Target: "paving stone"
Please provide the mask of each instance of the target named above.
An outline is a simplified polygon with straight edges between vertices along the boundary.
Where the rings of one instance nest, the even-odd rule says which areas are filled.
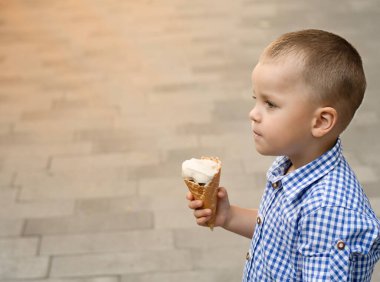
[[[93,150],[93,144],[87,142],[65,143],[61,141],[64,137],[61,136],[56,139],[63,137],[58,142],[54,140],[50,140],[46,139],[40,135],[37,142],[33,141],[29,141],[29,144],[17,145],[12,142],[6,145],[2,145],[0,152],[2,155],[11,157],[18,156],[18,157],[22,156],[25,158],[35,158],[39,156],[45,156],[45,159],[50,157],[51,155],[68,154],[90,154]]]
[[[51,218],[31,219],[27,220],[24,232],[24,235],[39,235],[62,234],[73,234],[93,232],[95,233],[104,232],[129,230],[140,229],[150,229],[153,225],[153,215],[149,212],[139,211],[141,212],[133,212],[121,214],[100,214],[89,216],[82,216],[60,217]]]
[[[19,219],[28,218],[43,218],[59,216],[66,216],[74,214],[74,201],[52,200],[54,201],[34,201],[36,202],[25,201],[17,202],[9,201],[5,203],[1,203],[2,207],[0,210],[0,218],[3,219],[13,219],[21,218]],[[0,194],[1,196],[1,189]]]
[[[57,257],[53,257],[51,272],[51,277],[90,276],[98,275],[117,274],[139,273],[157,271],[167,271],[190,270],[192,267],[189,251],[151,251],[139,252],[119,253],[99,255],[67,256]]]
[[[80,132],[77,138],[80,140],[85,140],[88,142],[92,142],[93,146],[93,153],[107,153],[120,152],[123,154],[134,149],[137,151],[139,150],[151,153],[151,158],[154,159],[155,154],[154,150],[165,150],[177,148],[182,148],[195,147],[199,144],[196,136],[185,136],[165,135],[159,136],[157,139],[157,134],[159,134],[160,129],[153,128],[153,132],[151,131],[142,133],[132,134],[131,129],[100,130],[89,132]],[[134,165],[140,161],[137,157],[134,161]],[[150,138],[156,138],[156,142],[152,143]],[[147,148],[151,148],[148,151]]]
[[[148,117],[152,123],[157,124],[157,126],[164,126],[167,124],[177,125],[177,126],[182,124],[182,122],[190,122],[199,121],[197,122],[212,121],[212,114],[210,111],[210,105],[206,104],[198,104],[191,107],[185,101],[181,104],[177,104],[174,110],[168,111],[162,111],[164,107],[158,107],[155,105],[151,106],[148,112],[147,111]],[[196,109],[197,114],[195,116],[194,111]],[[154,118],[159,116],[159,119]],[[181,119],[178,118],[181,117]]]
[[[375,266],[374,271],[372,275],[372,281],[379,281],[380,279],[380,265],[378,262]],[[378,215],[379,217],[379,212]]]
[[[254,151],[253,144],[253,140],[250,134],[250,130],[248,128],[248,124],[247,122],[246,133],[246,138],[238,140],[242,143],[239,147],[235,147],[237,135],[233,133],[231,134],[228,133],[224,134],[219,134],[211,135],[205,134],[200,137],[200,142],[201,146],[210,146],[210,144],[215,144],[214,147],[230,148],[223,153],[224,159],[238,160],[240,161],[242,157],[248,152],[254,154],[253,149]],[[228,168],[231,169],[233,168]]]
[[[149,150],[145,152],[141,151],[136,152],[116,153],[92,154],[86,155],[64,156],[57,156],[52,159],[51,169],[52,171],[71,170],[88,171],[89,169],[93,169],[100,168],[98,169],[114,168],[132,166],[155,165],[159,164],[159,158],[157,155],[153,155],[149,154]]]
[[[274,157],[262,156],[257,154],[259,153],[254,153],[249,157],[251,158],[244,158],[243,161],[244,171],[247,173],[260,173],[265,176],[267,171],[273,162],[275,158]]]
[[[245,263],[246,259],[245,257],[250,244],[249,240],[246,240],[246,246],[242,246],[234,245],[236,246],[226,247],[220,246],[216,248],[198,249],[192,249],[194,259],[195,269],[199,269],[206,270],[215,269],[215,271],[228,269],[236,272],[237,268],[241,272]],[[215,259],[209,259],[213,257]]]
[[[49,109],[50,110],[44,111],[39,110],[33,111],[27,111],[23,112],[21,119],[30,121],[51,120],[59,120],[61,119],[74,121],[79,119],[80,120],[89,116],[97,117],[102,119],[105,118],[111,118],[118,114],[117,109],[109,108],[111,109],[104,109],[99,107],[98,109],[94,108],[95,109],[90,109],[86,108],[86,110],[80,109],[63,109],[59,110],[55,109],[54,111]]]
[[[371,197],[370,200],[371,205],[376,214],[379,219],[380,215],[380,198],[377,194],[375,197]]]
[[[225,131],[232,132],[232,131],[236,133],[241,132],[246,129],[247,129],[247,124],[245,121],[242,128],[242,122],[231,122],[223,123],[223,125],[211,123],[204,123],[206,122],[199,123],[191,122],[189,123],[185,123],[181,126],[177,128],[177,133],[185,135],[189,134],[189,135],[193,134],[201,136],[214,134],[216,135],[225,133]]]
[[[13,202],[16,198],[17,192],[18,194],[18,189],[14,187],[8,187],[10,186],[1,187],[0,185],[0,204],[8,204]],[[1,214],[1,209],[0,212]]]
[[[35,156],[32,158],[22,155],[4,155],[2,158],[2,170],[6,175],[12,175],[18,171],[29,172],[42,171],[46,169],[48,165],[49,161],[49,157],[41,155]],[[30,162],[31,159],[33,159],[33,162]]]
[[[215,106],[215,109],[213,113],[216,120],[229,120],[227,121],[236,120],[242,120],[247,121],[247,125],[249,125],[248,114],[252,108],[253,104],[251,101],[251,103],[247,103],[247,102],[241,99],[233,99],[235,100],[217,102]]]
[[[195,220],[193,215],[191,211],[187,207],[187,202],[183,200],[184,206],[179,210],[175,209],[169,210],[162,210],[154,211],[155,219],[155,229],[169,229],[186,228],[190,228],[195,226]]]
[[[189,159],[193,157],[210,156],[218,156],[223,159],[224,158],[222,158],[225,153],[225,148],[223,148],[209,145],[207,146],[203,146],[191,148],[179,149],[168,150],[165,155],[165,161],[169,163],[168,164],[172,166],[173,171],[175,170],[176,171],[181,168],[181,165],[183,161]]]
[[[2,259],[2,263],[0,265],[0,279],[24,279],[43,278],[47,276],[49,264],[49,257],[15,257],[13,258],[6,258]]]
[[[171,177],[166,177],[148,178],[144,178],[139,181],[138,187],[139,195],[144,196],[156,196],[160,197],[167,195],[174,195],[179,196],[183,195],[183,191],[184,183],[181,174],[181,163],[178,163],[178,166],[176,170],[177,174],[172,173]]]
[[[100,276],[96,277],[85,277],[79,278],[81,277],[67,278],[55,278],[37,279],[33,279],[33,282],[119,282],[120,280],[118,276]],[[17,279],[18,282],[26,282],[31,280],[27,278],[26,278],[24,279]],[[16,280],[10,279],[3,279],[0,281],[5,282],[13,282]]]
[[[5,121],[0,123],[0,135],[2,135],[9,134],[12,129],[12,127],[11,123],[5,122]],[[1,97],[0,99],[1,101]]]
[[[16,237],[18,238],[6,238],[0,239],[0,257],[4,258],[15,257],[32,256],[37,255],[38,250],[39,246],[39,238],[27,237],[29,238],[22,238]]]
[[[123,252],[149,251],[168,250],[173,249],[174,243],[172,232],[165,230],[143,230],[139,231],[119,232],[96,234],[87,234],[55,236],[43,236],[42,240],[40,254],[45,255],[81,254],[100,253]],[[0,241],[0,249],[1,247],[1,239]]]
[[[249,192],[248,190],[238,191],[234,190],[233,188],[229,190],[229,197],[230,201],[239,206],[248,208],[257,209],[259,208],[260,204],[264,191],[264,186],[256,186],[252,185],[250,186],[251,190]],[[233,187],[235,186],[230,186]]]
[[[366,166],[353,166],[353,169],[358,178],[362,185],[373,182],[374,183],[378,182],[379,178],[378,174],[376,172],[372,167]]]
[[[177,161],[179,162],[165,162],[159,165],[151,165],[136,167],[131,169],[130,174],[132,179],[136,179],[138,181],[142,179],[155,179],[161,177],[168,178],[174,175],[173,171],[174,172],[179,174],[180,176],[181,170],[180,172],[181,167],[180,165],[182,162]]]
[[[375,198],[379,196],[378,193],[377,183],[367,183],[363,185],[363,188],[366,194],[370,199]]]
[[[81,170],[69,170],[50,173],[45,172],[39,173],[18,174],[16,181],[16,185],[21,185],[21,189],[19,199],[26,200],[49,199],[49,200],[83,198],[91,198],[113,196],[111,195],[124,196],[132,195],[136,194],[137,184],[134,180],[129,180],[125,169],[100,169],[89,166]]]
[[[152,197],[147,196],[143,196],[133,195],[135,196],[123,197],[112,198],[84,199],[80,199],[76,201],[75,208],[75,214],[82,215],[80,214],[88,215],[102,213],[118,213],[138,211],[144,211],[152,209],[155,205],[152,202],[156,203],[156,195],[152,195]],[[165,197],[159,197],[159,199],[163,199]]]
[[[187,282],[195,281],[202,282],[219,282],[238,281],[242,275],[242,271],[221,270],[217,271],[209,270],[198,270],[196,271],[178,271],[171,273],[166,272],[166,273],[159,272],[142,274],[123,275],[121,282],[161,282],[163,281],[168,282],[174,282],[178,281]]]
[[[171,210],[182,210],[185,203],[186,203],[185,196],[188,190],[187,187],[183,181],[180,170],[180,166],[179,165],[178,175],[170,178],[164,178],[144,179],[140,180],[139,185],[139,193],[140,197],[147,197],[149,202],[145,206],[154,211]]]
[[[0,219],[0,237],[5,237],[21,235],[24,225],[25,224],[23,219],[11,219],[7,218],[5,219]]]
[[[6,165],[4,159],[0,157],[0,186],[7,187],[11,185],[15,177],[16,173],[14,171],[10,171],[4,166]]]
[[[72,141],[73,131],[78,130],[84,130],[89,128],[98,129],[103,129],[109,127],[115,119],[114,117],[94,117],[92,118],[87,118],[77,119],[72,122],[68,122],[64,119],[58,120],[38,120],[40,121],[24,120],[17,122],[14,126],[14,130],[22,132],[28,131],[40,133],[42,135],[47,132],[49,132],[54,136],[68,136]]]
[[[204,250],[208,249],[217,248],[221,246],[227,247],[228,246],[235,246],[242,247],[246,248],[249,243],[249,240],[243,240],[234,234],[226,232],[220,228],[216,228],[212,231],[208,228],[189,228],[185,229],[178,229],[174,230],[175,246],[181,249],[183,248],[188,249],[200,249]]]

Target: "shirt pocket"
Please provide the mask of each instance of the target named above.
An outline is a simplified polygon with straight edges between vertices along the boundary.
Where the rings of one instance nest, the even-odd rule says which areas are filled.
[[[325,253],[321,253],[312,255],[304,256],[303,258],[302,277],[302,281],[307,282],[321,282],[325,281],[336,282],[343,282],[352,281],[352,277],[353,262],[351,259],[351,252],[348,246],[342,241],[338,241]]]

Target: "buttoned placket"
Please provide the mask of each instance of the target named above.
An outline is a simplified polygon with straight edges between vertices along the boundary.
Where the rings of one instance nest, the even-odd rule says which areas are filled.
[[[269,200],[267,205],[263,207],[263,211],[259,213],[256,219],[256,227],[254,239],[248,252],[246,256],[248,267],[247,271],[247,275],[251,274],[252,269],[255,265],[254,259],[258,244],[260,243],[265,220],[265,216],[267,212],[271,207],[278,194],[281,189],[279,188],[282,188],[281,181],[277,180],[279,181],[272,182],[268,181],[268,185],[270,185],[269,189],[271,189],[269,192]]]
[[[253,268],[255,268],[254,258],[257,250],[257,246],[261,239],[262,219],[259,214],[256,218],[256,224],[255,233],[252,240],[250,248],[247,253],[246,256],[246,274],[245,272],[246,277],[244,277],[244,281],[248,281],[248,277],[249,277],[251,273]]]
[[[270,184],[271,188],[270,194],[270,198],[267,205],[266,205],[260,213],[260,214],[263,218],[262,219],[266,217],[264,216],[268,213],[267,212],[271,207],[273,203],[273,202],[278,194],[278,193],[281,189],[279,188],[282,188],[281,181],[277,181]]]
[[[260,237],[265,216],[268,210],[269,210],[273,203],[276,197],[276,196],[280,190],[281,185],[280,181],[276,181],[276,188],[273,187],[271,182],[271,188],[268,189],[273,189],[268,193],[270,193],[269,197],[270,197],[267,205],[263,207],[263,210],[259,212],[258,216],[256,220],[256,227],[258,234],[256,234]],[[252,250],[256,249],[256,246],[259,240],[257,240],[253,246]],[[258,222],[259,220],[260,222],[260,223]]]

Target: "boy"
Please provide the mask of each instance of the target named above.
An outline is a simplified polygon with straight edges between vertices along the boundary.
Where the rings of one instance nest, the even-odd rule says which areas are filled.
[[[339,136],[350,122],[362,101],[366,86],[365,77],[360,56],[353,46],[344,39],[331,33],[319,30],[304,30],[284,34],[265,49],[252,73],[254,106],[249,115],[251,120],[253,137],[257,151],[261,154],[283,156],[276,159],[267,173],[267,184],[259,209],[245,209],[229,204],[226,188],[219,187],[218,206],[215,225],[252,239],[244,270],[243,281],[370,281],[374,266],[380,255],[380,224],[353,172],[342,155]],[[188,192],[189,207],[194,210],[194,215],[198,224],[204,226],[210,217],[211,211],[202,208],[202,201],[196,201]]]

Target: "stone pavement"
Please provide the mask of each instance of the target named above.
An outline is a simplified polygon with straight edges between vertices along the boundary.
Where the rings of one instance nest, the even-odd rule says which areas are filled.
[[[380,193],[378,189],[380,170],[379,116],[380,60],[378,53],[380,46],[380,7],[375,0],[324,1],[278,0],[195,1],[177,0],[106,1],[94,0],[0,0],[0,281],[130,282],[163,281],[239,281],[249,240],[218,230],[212,232],[196,225],[185,199],[186,188],[180,177],[180,163],[191,156],[216,155],[223,159],[222,185],[229,188],[231,202],[245,206],[257,206],[261,197],[266,170],[273,159],[258,155],[254,149],[247,116],[252,103],[250,96],[250,72],[264,46],[283,32],[304,28],[322,28],[341,34],[354,44],[362,54],[368,80],[367,96],[351,127],[343,136],[345,152],[363,184],[377,213],[380,214]],[[380,281],[380,271],[376,270],[373,281]]]

